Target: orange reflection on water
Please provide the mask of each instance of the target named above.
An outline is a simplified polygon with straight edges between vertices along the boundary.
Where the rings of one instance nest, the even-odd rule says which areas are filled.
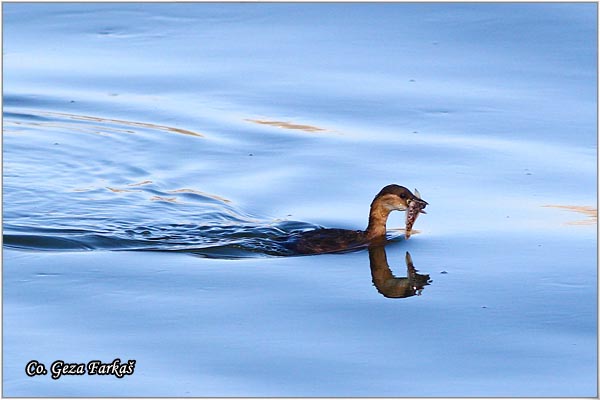
[[[559,205],[545,205],[542,207],[554,208],[566,210],[581,213],[586,215],[589,219],[581,220],[569,221],[564,224],[571,225],[592,225],[597,223],[597,209],[590,206],[581,206]]]
[[[148,180],[140,182],[128,184],[127,186],[140,186],[150,184],[154,183],[153,182],[149,180]]]
[[[223,202],[227,203],[231,203],[231,200],[229,200],[223,197],[199,191],[194,189],[182,188],[183,189],[172,190],[168,192],[171,193],[190,193],[214,199]]]
[[[281,128],[286,129],[299,130],[312,133],[317,132],[327,132],[326,129],[308,125],[292,123],[293,122],[279,121],[259,120],[253,119],[244,119],[246,121],[258,124],[267,125]]]
[[[90,121],[104,123],[112,123],[145,128],[183,134],[198,137],[205,137],[202,134],[184,129],[149,123],[112,119],[106,118],[72,114],[53,112],[42,112],[43,115],[66,117],[73,120]],[[108,130],[105,126],[102,130]]]
[[[174,197],[166,197],[158,196],[154,196],[149,199],[152,201],[163,201],[167,202],[176,203],[178,202],[176,198]]]
[[[135,192],[139,191],[139,190],[121,189],[117,188],[107,187],[105,188],[113,192],[118,193]]]
[[[88,187],[84,188],[75,188],[71,190],[74,192],[87,192],[92,191],[96,189],[96,187]]]

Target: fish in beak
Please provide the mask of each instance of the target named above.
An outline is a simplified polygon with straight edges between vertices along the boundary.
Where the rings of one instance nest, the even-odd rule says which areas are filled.
[[[424,209],[428,204],[426,201],[422,200],[421,196],[418,190],[416,188],[414,192],[415,198],[409,200],[408,207],[406,211],[405,224],[405,238],[408,239],[410,238],[412,232],[412,228],[417,218],[420,213],[426,214]]]

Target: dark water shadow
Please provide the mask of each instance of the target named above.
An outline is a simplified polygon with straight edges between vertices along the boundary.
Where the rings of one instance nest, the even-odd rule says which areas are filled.
[[[221,215],[226,221],[215,221],[214,219],[196,224],[170,224],[134,225],[126,221],[112,221],[110,227],[104,226],[102,230],[93,229],[45,228],[37,226],[19,226],[6,224],[3,236],[3,245],[8,248],[41,251],[82,251],[89,250],[180,252],[187,253],[207,258],[228,259],[287,256],[297,255],[289,246],[290,241],[299,233],[309,230],[318,229],[316,225],[293,221],[263,222],[265,223],[235,221],[235,216]]]

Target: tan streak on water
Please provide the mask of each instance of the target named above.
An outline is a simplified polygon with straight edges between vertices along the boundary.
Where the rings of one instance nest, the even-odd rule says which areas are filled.
[[[148,180],[140,182],[128,184],[127,186],[140,186],[150,184],[154,183],[153,182],[149,180]]]
[[[135,192],[140,191],[138,190],[121,189],[117,188],[107,187],[105,188],[113,192],[118,193]]]
[[[178,202],[176,198],[174,197],[168,197],[170,198],[159,196],[154,196],[149,199],[152,201],[163,201],[167,202],[176,203]]]
[[[588,219],[582,220],[569,221],[564,224],[571,225],[590,225],[597,224],[597,209],[591,206],[582,206],[560,205],[545,205],[541,207],[561,209],[584,214],[589,217]]]
[[[260,120],[254,119],[244,119],[246,121],[258,124],[267,125],[281,128],[285,129],[298,130],[314,133],[315,132],[327,132],[326,129],[313,126],[309,125],[292,123],[293,122],[281,121]]]
[[[227,199],[223,197],[207,193],[192,189],[182,188],[183,189],[172,190],[168,192],[171,193],[190,193],[199,195],[204,197],[208,197],[213,199],[227,203],[231,203],[231,200]]]
[[[103,123],[115,123],[130,126],[139,127],[183,134],[198,137],[205,137],[202,134],[184,129],[149,123],[122,120],[80,115],[52,112],[44,112],[39,114],[45,115],[66,117],[74,120],[78,120],[98,122]]]

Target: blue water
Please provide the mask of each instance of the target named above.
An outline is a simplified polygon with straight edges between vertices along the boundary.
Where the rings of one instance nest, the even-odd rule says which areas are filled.
[[[575,4],[382,4],[176,4],[8,4],[3,4],[3,379],[5,396],[597,396],[597,4]],[[418,189],[430,205],[414,226],[417,231],[409,240],[399,238],[405,215],[393,213],[387,226],[394,240],[384,248],[300,258],[281,245],[290,235],[322,226],[364,230],[372,197],[389,182]],[[137,360],[134,374],[118,379],[112,376],[26,376],[25,365],[34,358],[49,367],[55,359],[82,364],[97,359],[109,363],[116,358]],[[406,269],[408,251],[417,271]]]

